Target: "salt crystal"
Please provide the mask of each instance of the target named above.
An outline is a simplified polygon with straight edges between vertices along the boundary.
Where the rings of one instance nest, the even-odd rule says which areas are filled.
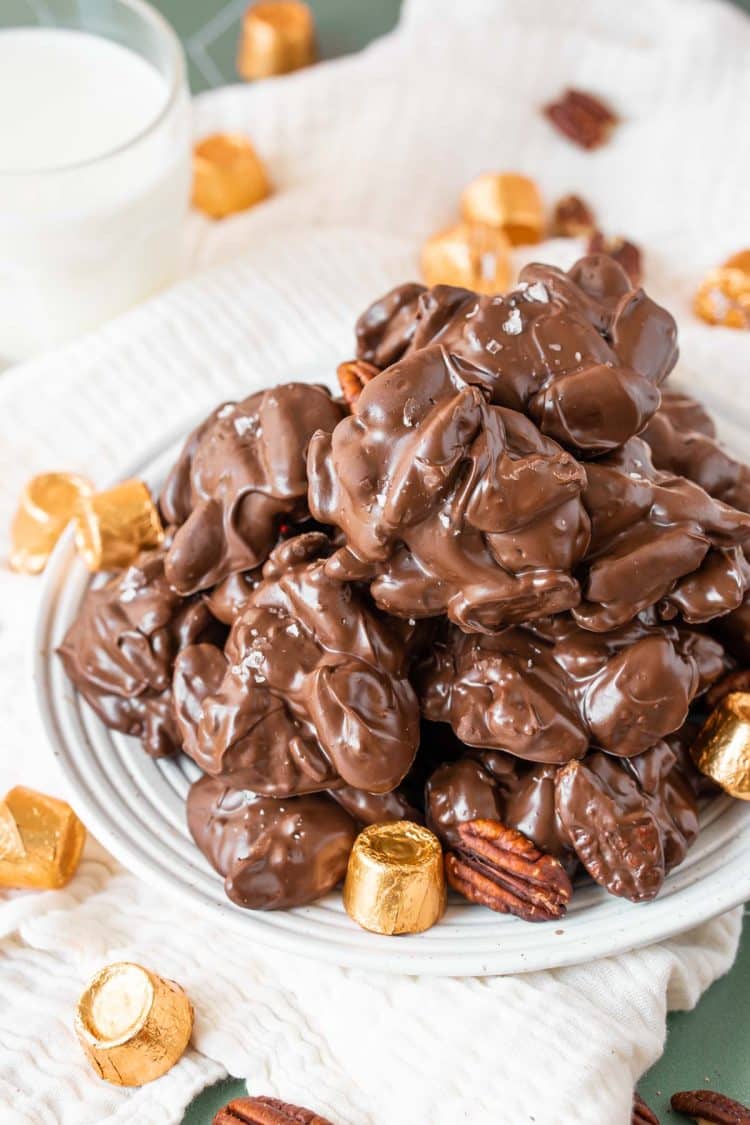
[[[491,354],[495,354],[502,349],[502,345],[495,339],[491,338],[486,345],[486,350]]]
[[[525,293],[526,298],[529,300],[545,303],[549,301],[548,291],[542,282],[536,282],[529,286]]]
[[[255,427],[255,419],[252,417],[244,416],[240,416],[234,419],[234,426],[235,430],[240,437],[244,436]]]
[[[506,334],[513,335],[517,335],[521,333],[523,329],[523,324],[520,312],[517,308],[513,308],[508,318],[503,325],[503,329]]]

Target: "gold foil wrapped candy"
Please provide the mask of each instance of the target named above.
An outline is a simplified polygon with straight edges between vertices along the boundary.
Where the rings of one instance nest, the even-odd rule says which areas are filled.
[[[436,923],[445,911],[446,891],[442,850],[437,837],[426,828],[409,821],[399,821],[373,825],[364,829],[356,839],[349,861],[343,894],[344,905],[349,915],[363,928],[381,934],[393,935],[422,932]]]
[[[110,1083],[122,1086],[140,1086],[161,1076],[179,1061],[189,1043],[193,1025],[193,1008],[185,993],[178,985],[135,963],[121,962],[109,965],[94,976],[78,1001],[75,1029],[82,1047],[99,1076]]]
[[[732,256],[724,262],[722,266],[709,272],[695,296],[694,305],[695,312],[708,323],[736,329],[750,329],[750,250],[744,250]]]
[[[273,0],[252,4],[244,14],[237,60],[237,70],[242,78],[248,80],[264,78],[295,71],[315,61],[316,52],[314,20],[309,6],[296,0]]]
[[[9,561],[11,569],[28,574],[37,574],[42,571],[54,546],[65,527],[73,516],[77,504],[81,498],[91,494],[93,487],[88,480],[71,473],[46,473],[33,477],[24,488],[11,527],[11,552]]]
[[[56,889],[68,884],[78,867],[86,837],[84,826],[66,802],[20,786],[12,789],[0,804],[0,887],[23,889]]]
[[[195,146],[193,154],[193,205],[211,218],[219,219],[248,209],[268,196],[271,190],[263,163],[248,139],[240,134],[220,134],[210,135]]]
[[[527,177],[514,173],[485,173],[473,180],[465,189],[461,198],[461,215],[466,222],[482,224],[502,232],[512,245],[531,244],[539,242],[543,236],[545,226],[544,207],[541,195],[535,182]]]
[[[750,800],[750,693],[734,692],[724,697],[718,704],[704,725],[691,749],[692,758],[699,770],[719,785],[732,796],[745,800]]]
[[[489,294],[501,293],[509,287],[511,279],[511,265],[509,255],[509,243],[501,231],[477,224],[461,223],[441,231],[427,240],[422,249],[421,262],[423,276],[428,285],[446,284],[473,289],[480,293]]]
[[[130,479],[111,489],[82,498],[76,512],[76,546],[91,571],[106,570],[130,565],[142,550],[159,546],[165,537],[158,511],[147,487],[141,480]]]

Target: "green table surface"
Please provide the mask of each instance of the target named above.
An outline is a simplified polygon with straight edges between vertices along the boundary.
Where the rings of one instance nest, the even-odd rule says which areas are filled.
[[[649,1104],[659,1113],[663,1124],[686,1120],[668,1111],[669,1096],[674,1090],[709,1086],[750,1104],[750,1021],[745,1017],[750,1008],[750,925],[746,925],[740,956],[730,973],[707,992],[694,1012],[672,1014],[668,1021],[668,1038],[664,1055],[640,1083],[640,1091]],[[237,80],[235,58],[241,16],[248,0],[152,0],[176,27],[186,48],[192,89],[196,92]],[[329,58],[355,51],[396,25],[401,0],[310,0],[315,15],[321,57]],[[189,1106],[183,1125],[209,1125],[216,1110],[230,1098],[245,1093],[245,1083],[229,1079],[206,1090]],[[741,6],[750,12],[750,0],[738,0]],[[613,7],[628,0],[609,0]],[[267,1092],[253,1087],[254,1094]]]

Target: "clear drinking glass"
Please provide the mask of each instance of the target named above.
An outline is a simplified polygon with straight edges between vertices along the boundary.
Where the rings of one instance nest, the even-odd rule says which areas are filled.
[[[1,0],[0,5],[0,360],[15,361],[86,331],[151,294],[175,278],[180,267],[183,226],[191,189],[189,101],[183,52],[175,33],[161,15],[142,0]]]

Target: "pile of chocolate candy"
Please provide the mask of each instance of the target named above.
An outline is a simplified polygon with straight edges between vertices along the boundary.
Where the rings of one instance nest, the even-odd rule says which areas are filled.
[[[391,932],[376,901],[432,884],[434,903],[413,929],[426,928],[443,910],[441,843],[449,883],[471,900],[533,920],[560,917],[571,894],[570,876],[580,869],[612,893],[637,901],[652,899],[698,835],[698,799],[713,787],[690,758],[706,697],[750,655],[750,571],[743,549],[750,544],[750,471],[720,449],[705,411],[686,396],[661,389],[677,358],[675,323],[611,258],[585,257],[567,273],[542,265],[527,266],[516,289],[501,297],[445,286],[402,285],[374,303],[356,322],[357,359],[341,366],[342,399],[317,386],[289,383],[219,407],[191,434],[159,498],[165,541],[89,592],[60,652],[72,682],[109,727],[139,736],[150,755],[185,752],[205,772],[187,797],[189,829],[237,904],[257,910],[308,904],[347,877],[346,906],[364,925]]]

